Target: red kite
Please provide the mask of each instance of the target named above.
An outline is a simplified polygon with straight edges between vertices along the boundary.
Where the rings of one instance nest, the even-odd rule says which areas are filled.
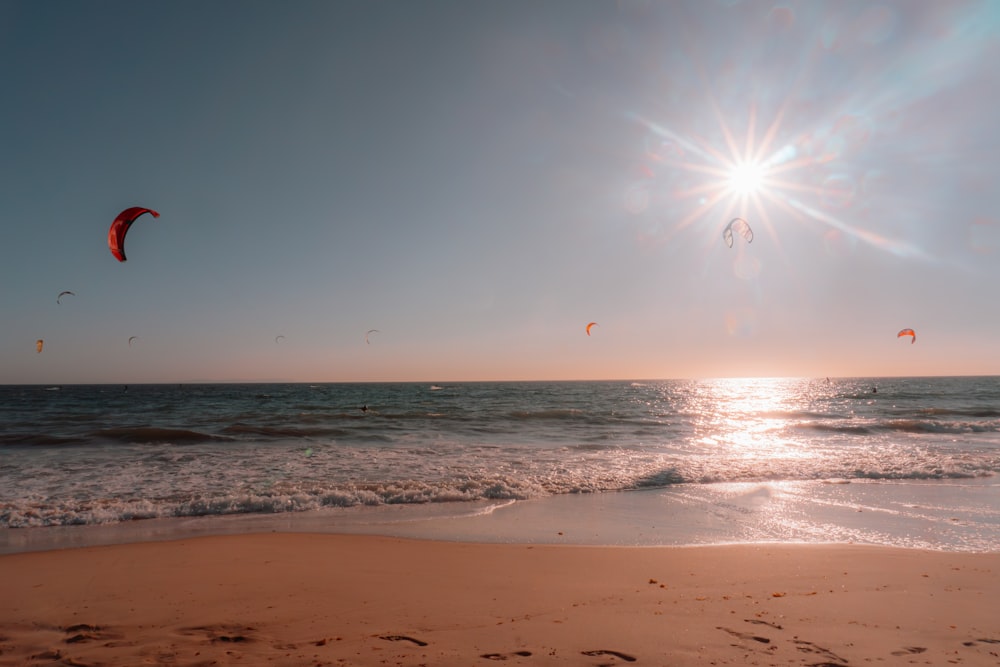
[[[133,223],[142,214],[149,213],[155,218],[159,217],[159,213],[151,209],[139,207],[131,207],[121,212],[111,225],[108,234],[108,244],[111,252],[119,262],[126,262],[126,257],[124,251],[124,243],[126,234]]]

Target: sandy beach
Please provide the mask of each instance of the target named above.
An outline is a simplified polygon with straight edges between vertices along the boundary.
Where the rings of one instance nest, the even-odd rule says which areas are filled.
[[[458,543],[355,535],[266,534],[226,536],[0,555],[0,665],[409,665],[713,665],[1000,664],[1000,554],[952,553],[850,545],[750,545],[698,547],[604,547]]]

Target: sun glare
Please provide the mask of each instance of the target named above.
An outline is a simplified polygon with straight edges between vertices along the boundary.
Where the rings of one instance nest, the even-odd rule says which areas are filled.
[[[789,140],[779,138],[785,109],[779,109],[762,136],[757,137],[757,108],[752,105],[746,123],[746,134],[742,137],[735,136],[713,98],[709,96],[708,102],[718,121],[723,145],[714,144],[697,135],[686,135],[634,115],[649,131],[645,144],[649,164],[643,164],[644,178],[652,181],[663,168],[671,183],[671,204],[679,214],[672,228],[676,232],[702,219],[709,220],[716,227],[725,227],[727,221],[741,219],[752,228],[761,227],[773,236],[774,232],[769,208],[777,207],[781,213],[798,221],[811,220],[841,233],[901,256],[924,256],[919,247],[858,228],[837,216],[836,209],[847,209],[856,195],[856,183],[848,176],[831,172],[827,165],[840,154],[830,149],[850,139],[850,132],[865,120],[850,114],[843,114],[832,128],[816,130],[817,136],[801,133]],[[643,213],[653,202],[649,184],[643,180],[641,187],[631,186],[626,197],[626,209],[635,214]],[[814,171],[827,175],[820,185],[811,178]],[[722,238],[732,239],[725,231]]]
[[[764,180],[764,167],[757,163],[747,162],[735,165],[731,170],[729,175],[728,182],[729,189],[734,193],[740,195],[747,196],[755,194],[759,192]]]

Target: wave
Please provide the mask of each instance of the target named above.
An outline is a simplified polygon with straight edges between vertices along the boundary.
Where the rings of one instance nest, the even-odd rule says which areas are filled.
[[[227,435],[240,436],[261,436],[275,439],[292,438],[340,437],[348,433],[345,429],[324,428],[281,427],[243,424],[237,423],[226,427],[221,431]]]
[[[927,408],[919,410],[919,413],[923,415],[940,416],[958,416],[980,418],[987,418],[1000,417],[1000,409],[992,408]]]
[[[867,435],[888,432],[894,432],[916,434],[981,433],[1000,432],[1000,421],[942,421],[915,419],[895,419],[883,421],[854,424],[823,422],[803,422],[794,424],[793,429],[850,435]]]
[[[195,443],[217,441],[232,441],[233,439],[229,437],[204,433],[185,429],[176,429],[157,427],[127,427],[121,428],[99,429],[92,434],[95,438],[133,443]]]
[[[61,436],[42,433],[16,434],[0,434],[0,447],[16,447],[20,446],[41,447],[55,447],[91,444],[100,441],[114,441],[122,443],[186,443],[223,442],[232,441],[233,438],[190,430],[153,427],[128,427],[95,430],[83,436]]]
[[[760,413],[761,418],[787,420],[792,421],[806,419],[851,419],[852,415],[848,412],[824,411],[794,410],[790,411],[786,410],[778,410],[774,411],[767,411]]]
[[[70,495],[57,499],[19,498],[0,503],[0,528],[106,524],[144,519],[303,512],[324,508],[493,501],[507,502],[556,495],[609,492],[727,483],[805,481],[827,484],[848,484],[854,481],[959,480],[991,477],[1000,472],[1000,461],[993,461],[992,471],[981,466],[964,467],[927,461],[913,461],[909,469],[845,464],[810,471],[800,475],[772,474],[751,468],[710,471],[693,469],[665,468],[627,479],[568,477],[531,478],[501,475],[433,481],[415,479],[331,485],[312,485],[286,481],[265,489],[233,489],[223,493],[200,492],[185,495],[173,492],[167,497],[112,497],[83,499]]]
[[[13,446],[66,446],[80,444],[87,441],[74,437],[58,436],[42,433],[29,433],[27,434],[4,434],[0,435],[0,447]]]
[[[912,433],[978,433],[1000,431],[1000,423],[982,422],[961,422],[957,421],[943,422],[908,419],[891,420],[884,426],[884,430]]]
[[[531,411],[524,410],[511,412],[510,415],[512,418],[526,420],[552,420],[575,419],[583,417],[591,417],[587,413],[580,409],[568,409],[554,409]]]
[[[642,425],[652,423],[648,419],[632,418],[610,413],[597,413],[575,408],[554,408],[552,409],[511,411],[508,417],[514,425],[520,422],[565,422],[569,424],[585,424],[599,426],[625,424],[631,423]]]
[[[291,487],[282,491],[159,499],[104,499],[96,502],[67,499],[43,506],[36,502],[21,502],[0,504],[0,528],[13,528],[104,524],[145,519],[301,512],[324,508],[404,504],[421,504],[488,500],[511,501],[525,499],[539,495],[538,491],[503,479],[468,481],[462,484],[454,485],[409,481],[347,485],[339,488],[308,490]]]
[[[793,425],[793,428],[810,431],[856,435],[867,435],[873,433],[875,430],[874,426],[862,425],[848,425],[834,424],[822,422],[804,422]]]

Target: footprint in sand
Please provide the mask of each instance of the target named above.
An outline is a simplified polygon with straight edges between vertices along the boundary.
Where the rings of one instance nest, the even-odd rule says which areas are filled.
[[[742,640],[750,640],[766,644],[771,642],[770,638],[745,633],[721,626],[717,626],[717,629],[724,631]]]
[[[927,648],[921,647],[910,646],[908,647],[903,647],[902,649],[892,652],[891,655],[896,656],[901,656],[911,654],[918,654],[927,651]]]
[[[105,642],[105,646],[123,646],[132,645],[132,642],[114,642],[110,641],[122,639],[122,635],[111,632],[106,629],[95,625],[83,624],[76,624],[62,629],[67,636],[63,641],[67,644],[85,643],[91,641],[101,641]]]
[[[610,650],[590,650],[588,651],[582,651],[581,654],[589,656],[594,656],[609,655],[620,659],[626,662],[635,662],[636,658],[630,655],[618,651]]]
[[[255,629],[248,626],[230,626],[218,625],[216,626],[203,626],[179,628],[177,633],[187,636],[200,636],[211,642],[246,643],[256,641],[253,635]]]
[[[98,638],[97,632],[101,629],[97,626],[93,626],[86,624],[76,624],[62,629],[69,636],[63,641],[66,643],[75,643],[84,642],[89,640]]]
[[[29,659],[31,660],[38,661],[47,660],[45,661],[60,660],[62,657],[61,652],[57,650],[52,651],[48,651],[30,656]]]
[[[71,633],[83,631],[92,632],[96,632],[100,630],[100,626],[94,626],[87,624],[78,624],[70,626],[63,629],[65,633]]]
[[[489,653],[481,655],[482,658],[493,660],[507,660],[511,656],[527,657],[533,654],[529,651],[521,650],[523,651],[516,651],[508,654],[496,653]]]
[[[398,635],[385,635],[377,637],[384,640],[393,641],[407,641],[412,643],[418,646],[426,646],[429,644],[421,640],[406,636]]]
[[[968,647],[975,646],[977,642],[992,644],[1000,644],[1000,639],[981,638],[974,641],[969,641],[963,642],[963,645]]]
[[[804,653],[816,654],[836,662],[822,663],[814,667],[821,667],[825,665],[842,665],[848,662],[846,659],[839,656],[830,650],[812,643],[808,641],[795,639],[794,642],[797,650]]]

